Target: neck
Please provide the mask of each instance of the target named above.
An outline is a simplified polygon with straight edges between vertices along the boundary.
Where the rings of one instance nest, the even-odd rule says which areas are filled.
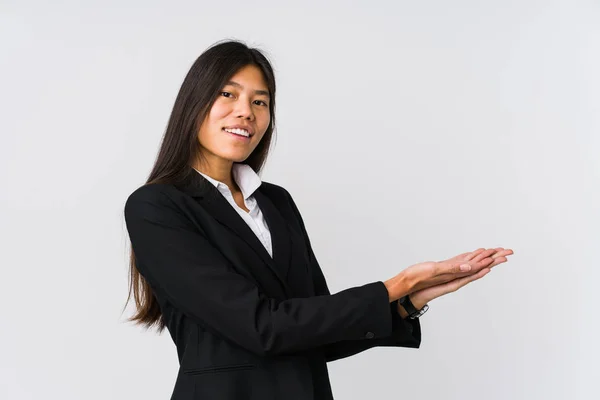
[[[219,162],[214,162],[212,163],[208,162],[198,163],[194,168],[199,171],[206,175],[227,185],[233,193],[240,190],[239,189],[233,178],[233,162],[226,160],[219,160]]]

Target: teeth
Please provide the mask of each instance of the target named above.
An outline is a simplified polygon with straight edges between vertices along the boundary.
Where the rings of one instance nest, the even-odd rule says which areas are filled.
[[[247,137],[249,137],[249,133],[245,130],[241,129],[232,129],[224,128],[225,131],[236,134],[241,135]]]

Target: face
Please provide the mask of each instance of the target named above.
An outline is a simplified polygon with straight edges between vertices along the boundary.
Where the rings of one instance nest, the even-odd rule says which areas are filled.
[[[210,168],[230,168],[233,162],[242,162],[249,156],[259,143],[270,123],[269,96],[267,85],[259,68],[253,65],[249,65],[240,69],[221,90],[217,99],[200,127],[198,134],[202,155],[202,159],[209,163]],[[231,132],[226,131],[225,128],[233,128]]]

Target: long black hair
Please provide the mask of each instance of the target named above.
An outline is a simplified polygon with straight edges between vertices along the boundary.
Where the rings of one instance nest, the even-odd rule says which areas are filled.
[[[145,184],[162,183],[177,184],[188,179],[190,174],[196,173],[192,167],[201,156],[198,135],[199,129],[225,84],[240,69],[248,65],[255,65],[261,70],[270,94],[269,108],[270,112],[270,122],[266,131],[258,145],[244,162],[258,173],[263,167],[268,155],[275,126],[275,81],[273,68],[264,54],[258,49],[249,47],[241,41],[229,40],[215,43],[201,54],[192,65],[183,82],[176,98],[156,160]],[[137,269],[133,248],[130,246],[129,277],[129,293],[125,308],[133,295],[137,312],[129,320],[149,328],[156,324],[159,333],[165,328],[159,306],[150,287]]]

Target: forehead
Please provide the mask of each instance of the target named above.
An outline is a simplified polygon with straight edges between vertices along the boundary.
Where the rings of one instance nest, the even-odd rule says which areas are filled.
[[[225,85],[233,86],[241,90],[246,90],[255,94],[269,96],[269,92],[262,71],[257,67],[253,65],[249,65],[242,68],[233,75]]]

